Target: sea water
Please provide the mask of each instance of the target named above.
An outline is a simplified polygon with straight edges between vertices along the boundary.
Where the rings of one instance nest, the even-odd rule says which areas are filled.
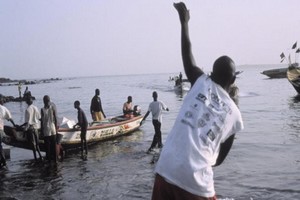
[[[262,65],[264,66],[243,66],[237,69],[243,71],[236,80],[239,89],[239,106],[243,117],[245,129],[236,135],[236,139],[228,156],[222,165],[214,169],[215,175],[215,186],[218,198],[231,200],[272,199],[300,199],[300,102],[295,98],[296,92],[286,79],[270,79],[259,73],[264,70],[274,68],[274,66]],[[154,130],[150,115],[141,128],[128,136],[122,137],[90,147],[87,160],[82,160],[78,152],[67,154],[65,159],[56,166],[35,163],[31,151],[5,146],[11,150],[11,158],[7,161],[8,169],[0,171],[0,199],[123,199],[150,199],[154,178],[153,170],[156,165],[152,163],[153,155],[145,154],[152,141]],[[33,103],[40,108],[44,105],[42,99],[46,93],[57,106],[59,116],[76,121],[77,113],[73,106],[74,100],[79,100],[90,122],[91,120],[89,107],[96,88],[100,88],[100,94],[104,111],[108,117],[122,114],[122,106],[129,95],[133,97],[133,104],[141,106],[143,115],[147,110],[154,90],[158,92],[158,99],[163,101],[171,111],[163,113],[162,132],[164,142],[174,122],[185,95],[174,91],[174,83],[168,81],[169,77],[178,74],[150,74],[145,75],[108,76],[64,78],[61,80],[28,86],[32,94],[36,99]],[[11,112],[16,123],[21,125],[24,121],[24,112],[26,108],[26,103],[11,102],[4,104]],[[0,86],[0,93],[7,96],[18,96],[17,86]]]

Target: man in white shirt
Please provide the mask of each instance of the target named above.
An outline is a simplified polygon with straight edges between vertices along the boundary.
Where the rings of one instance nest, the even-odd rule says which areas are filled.
[[[150,147],[147,152],[151,152],[153,148],[155,148],[157,144],[158,146],[158,148],[162,148],[163,144],[162,146],[161,130],[162,114],[163,109],[164,110],[169,111],[168,107],[161,101],[158,100],[158,95],[156,91],[154,91],[152,95],[153,99],[153,100],[149,105],[148,111],[147,112],[143,118],[141,122],[141,125],[146,118],[147,118],[151,111],[152,115],[152,121],[155,131],[155,132],[152,143]]]
[[[174,5],[179,14],[181,26],[182,59],[186,75],[192,86],[183,103],[173,127],[166,140],[155,169],[156,175],[152,196],[152,200],[164,200],[168,199],[181,200],[216,200],[216,195],[214,187],[213,172],[212,167],[220,165],[226,157],[232,145],[235,134],[243,128],[243,124],[240,111],[235,103],[228,94],[230,87],[235,82],[235,65],[232,59],[227,56],[222,56],[215,61],[211,76],[206,75],[196,64],[191,49],[191,45],[188,28],[188,23],[190,16],[185,4],[181,2]]]
[[[14,121],[13,122],[12,117],[10,112],[4,105],[3,107],[4,102],[4,98],[0,93],[0,168],[3,168],[1,167],[6,166],[6,162],[5,157],[3,150],[2,144],[2,140],[5,133],[4,132],[4,120],[8,120],[9,121],[15,126]]]
[[[36,106],[33,105],[33,102],[31,98],[26,98],[26,102],[28,105],[28,106],[25,112],[25,123],[21,126],[25,126],[24,131],[25,129],[26,133],[27,139],[30,144],[32,147],[32,149],[35,161],[37,161],[36,151],[39,155],[40,160],[42,160],[42,157],[39,146],[39,136],[38,131],[40,128],[40,120],[41,116],[39,110]]]

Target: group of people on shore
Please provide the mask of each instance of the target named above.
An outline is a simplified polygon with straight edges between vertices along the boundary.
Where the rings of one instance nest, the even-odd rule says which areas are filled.
[[[48,161],[53,161],[57,163],[59,151],[63,149],[60,145],[58,148],[59,142],[58,131],[59,125],[56,105],[50,101],[50,96],[46,95],[43,97],[44,107],[39,110],[33,103],[33,99],[28,96],[25,100],[28,106],[25,112],[25,122],[21,125],[16,125],[13,120],[9,110],[3,106],[3,98],[1,98],[1,114],[0,128],[2,137],[4,133],[3,128],[4,124],[2,119],[6,119],[12,122],[14,127],[18,130],[21,130],[25,132],[27,140],[32,149],[34,158],[36,161],[40,161],[44,160],[41,153],[39,142],[39,138],[43,138],[44,140],[46,154],[45,159]],[[149,104],[148,110],[142,120],[141,124],[145,121],[149,114],[152,113],[152,121],[155,132],[152,143],[147,152],[151,152],[155,147],[162,148],[161,128],[162,114],[162,110],[169,110],[163,102],[158,100],[158,95],[155,90],[152,95],[154,101]],[[88,125],[88,121],[85,113],[80,106],[80,101],[76,100],[74,103],[74,108],[77,109],[77,116],[78,122],[72,127],[76,129],[80,128],[81,132],[80,136],[81,140],[81,156],[86,157],[88,152],[86,136]],[[103,110],[99,89],[95,89],[95,94],[92,98],[90,106],[90,111],[93,121],[99,121],[104,120],[106,116]],[[128,96],[126,101],[123,105],[123,116],[126,118],[131,118],[136,115],[140,114],[140,108],[137,106],[133,106],[132,96]],[[5,158],[2,149],[2,144],[1,146],[1,163],[6,164]]]
[[[2,141],[4,134],[4,120],[10,121],[16,129],[24,131],[27,140],[32,149],[35,161],[43,161],[44,159],[42,156],[39,143],[39,138],[43,138],[44,142],[45,152],[46,153],[45,158],[47,161],[57,163],[59,157],[62,158],[63,152],[62,146],[59,143],[60,138],[58,132],[59,124],[57,114],[57,109],[55,104],[50,101],[50,97],[46,94],[43,98],[44,105],[39,112],[37,106],[33,105],[33,100],[30,95],[25,98],[25,100],[28,106],[25,112],[25,121],[22,125],[18,125],[14,123],[12,116],[9,110],[4,106],[4,96],[0,95],[0,154],[1,158],[0,167],[6,166],[6,162],[4,153],[2,145]],[[80,107],[80,103],[77,99],[74,103],[74,108],[78,110],[77,117],[78,121],[73,128],[80,128],[81,132],[81,151],[82,157],[86,156],[88,152],[87,149],[86,133],[88,125],[88,121],[84,112]],[[95,91],[95,95],[92,99],[90,109],[91,114],[94,121],[98,121],[102,120],[106,117],[102,108],[101,100],[99,96],[101,91],[97,88]]]
[[[18,125],[14,123],[13,124],[16,130],[20,130],[24,131],[27,140],[32,149],[35,161],[43,161],[44,159],[42,156],[39,144],[39,138],[41,134],[44,141],[44,145],[46,154],[46,161],[57,163],[57,134],[58,124],[57,115],[57,111],[56,107],[54,103],[50,101],[50,97],[46,94],[43,98],[44,106],[39,110],[33,103],[33,99],[29,97],[25,99],[28,106],[25,111],[25,121],[22,125]],[[8,114],[4,115],[7,117],[0,117],[2,120],[1,126],[3,131],[3,124],[4,126],[3,120],[5,119],[9,120],[13,123],[12,117],[8,109],[2,105],[2,109]]]
[[[44,107],[39,110],[33,103],[33,99],[29,95],[25,100],[28,106],[25,112],[25,122],[21,125],[14,124],[10,111],[4,106],[4,96],[0,95],[0,134],[1,166],[6,166],[6,162],[2,146],[2,139],[4,135],[4,120],[9,120],[17,130],[21,130],[25,133],[27,140],[31,147],[33,152],[34,158],[36,161],[40,161],[44,160],[41,153],[39,142],[39,138],[43,138],[47,161],[53,161],[57,163],[59,155],[62,159],[62,148],[59,142],[60,138],[58,132],[59,125],[56,105],[50,101],[50,97],[47,95],[43,96]],[[80,106],[80,101],[76,100],[74,103],[74,108],[77,109],[77,116],[78,122],[72,127],[75,129],[80,129],[81,133],[80,135],[81,141],[81,156],[85,159],[88,153],[86,134],[88,126],[88,121],[85,113]],[[106,116],[103,110],[100,95],[100,89],[95,89],[95,94],[92,98],[90,107],[90,111],[93,121],[99,121],[104,120]],[[132,98],[130,95],[127,102],[125,102],[123,107],[124,117],[131,118],[135,112],[132,103]]]

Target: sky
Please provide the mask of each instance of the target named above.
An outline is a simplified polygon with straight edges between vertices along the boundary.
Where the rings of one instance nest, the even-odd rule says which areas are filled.
[[[67,0],[51,0],[47,1],[33,0],[0,0],[0,77],[15,79],[58,78],[70,77],[162,73],[175,73],[183,70],[180,48],[180,26],[178,14],[173,5],[174,0]],[[186,5],[190,12],[190,19],[189,26],[193,52],[197,65],[205,71],[210,71],[214,61],[220,56],[227,55],[231,57],[237,65],[280,64],[280,53],[290,51],[293,44],[297,41],[300,48],[300,0],[185,0]]]

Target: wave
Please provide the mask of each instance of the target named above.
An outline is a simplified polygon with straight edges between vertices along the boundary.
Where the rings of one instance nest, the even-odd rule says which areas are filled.
[[[252,92],[240,92],[239,95],[239,97],[251,97],[260,96],[258,93]]]

